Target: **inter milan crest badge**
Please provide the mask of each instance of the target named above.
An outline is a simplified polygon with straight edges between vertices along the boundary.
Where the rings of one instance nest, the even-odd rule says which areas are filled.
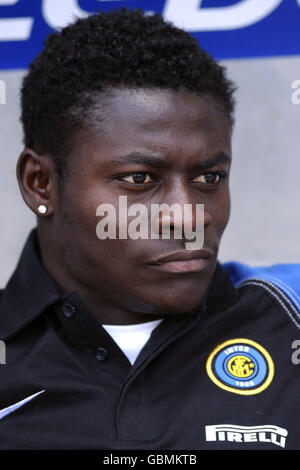
[[[226,341],[217,347],[209,356],[207,360],[206,367],[207,372],[211,380],[218,386],[227,391],[244,395],[251,395],[259,393],[266,389],[270,384],[274,375],[274,365],[271,357],[267,351],[259,344],[249,339],[240,338]]]

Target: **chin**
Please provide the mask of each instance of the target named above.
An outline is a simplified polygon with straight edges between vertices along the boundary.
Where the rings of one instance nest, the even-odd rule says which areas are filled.
[[[165,300],[164,298],[164,302],[159,305],[157,305],[155,310],[166,316],[172,316],[186,315],[194,311],[196,311],[201,302],[202,298],[198,299],[191,303],[191,299],[181,299],[180,302],[171,302],[166,304]]]

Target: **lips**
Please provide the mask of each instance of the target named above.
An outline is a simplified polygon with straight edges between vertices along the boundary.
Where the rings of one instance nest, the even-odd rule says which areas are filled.
[[[187,261],[195,259],[207,259],[212,257],[212,253],[206,250],[201,249],[203,250],[185,250],[174,252],[164,256],[158,258],[150,264],[159,264],[171,262],[182,261]]]
[[[193,250],[191,251],[186,250],[174,252],[169,254],[158,258],[150,264],[160,270],[172,273],[177,273],[198,272],[204,270],[209,264],[212,257],[212,253],[206,250]]]

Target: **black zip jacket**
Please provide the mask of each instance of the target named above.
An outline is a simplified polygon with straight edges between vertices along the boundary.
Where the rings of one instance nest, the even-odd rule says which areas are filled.
[[[98,449],[190,450],[207,449],[300,449],[300,367],[295,348],[300,340],[299,317],[292,302],[276,285],[258,278],[244,281],[237,289],[232,281],[233,265],[226,269],[218,262],[205,299],[197,312],[186,316],[168,317],[155,329],[133,366],[110,336],[87,310],[76,291],[63,295],[40,262],[36,230],[32,230],[17,267],[7,286],[0,295],[0,449],[75,449],[79,450]]]

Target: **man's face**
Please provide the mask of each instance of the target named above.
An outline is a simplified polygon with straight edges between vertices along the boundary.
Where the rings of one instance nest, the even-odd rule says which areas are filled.
[[[80,131],[74,136],[72,151],[68,158],[69,171],[64,184],[63,194],[54,216],[53,225],[63,268],[77,282],[100,294],[107,309],[111,308],[144,314],[181,314],[190,312],[200,303],[214,272],[220,239],[229,218],[230,202],[228,181],[231,153],[231,133],[228,119],[212,98],[184,91],[116,89],[106,100],[104,108],[96,112],[103,120],[89,132]],[[208,258],[199,261],[155,263],[160,258],[180,252],[179,257],[185,252],[185,239],[131,239],[112,239],[100,240],[95,233],[99,217],[95,216],[98,205],[108,203],[114,205],[118,216],[119,196],[127,196],[128,207],[135,203],[144,204],[150,210],[151,204],[204,204],[205,220],[204,243],[203,249],[209,252]],[[199,253],[196,249],[193,256],[197,257]]]

